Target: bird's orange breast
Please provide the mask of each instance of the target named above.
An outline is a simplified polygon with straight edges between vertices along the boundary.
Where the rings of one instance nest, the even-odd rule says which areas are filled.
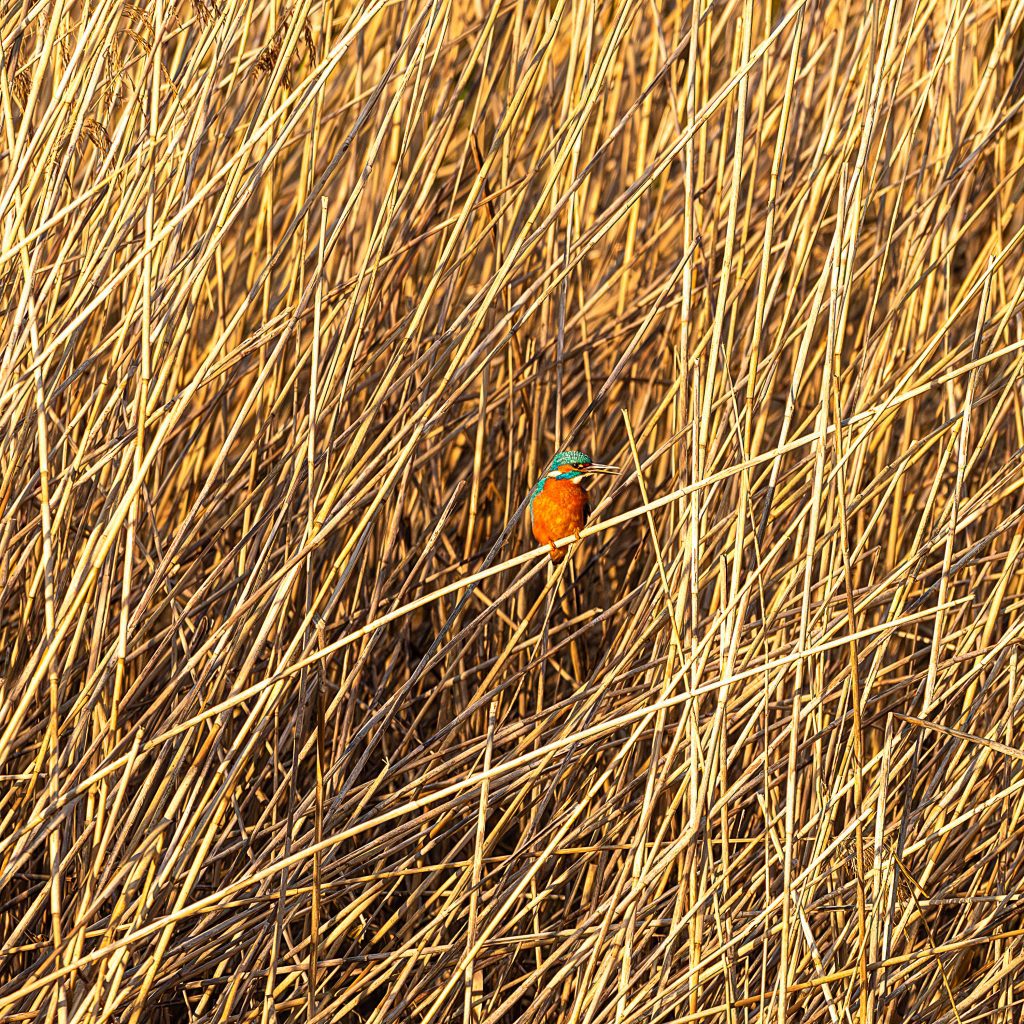
[[[589,509],[586,489],[568,481],[548,479],[532,503],[532,523],[533,533],[538,543],[548,545],[562,538],[572,535],[582,529],[586,522]],[[551,557],[558,562],[564,555],[565,549],[559,549],[557,557],[554,551]]]

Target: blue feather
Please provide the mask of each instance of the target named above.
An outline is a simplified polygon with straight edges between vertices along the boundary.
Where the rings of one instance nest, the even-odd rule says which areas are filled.
[[[584,474],[573,467],[588,466],[592,461],[591,457],[582,451],[574,450],[560,451],[555,455],[548,469],[533,488],[530,497],[531,515],[533,501],[542,491],[549,475],[554,474],[556,479],[573,481],[581,478]]]

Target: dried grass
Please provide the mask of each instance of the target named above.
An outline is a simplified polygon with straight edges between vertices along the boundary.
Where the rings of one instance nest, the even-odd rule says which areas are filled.
[[[71,4],[7,4],[0,15],[0,289],[0,1021],[68,1024],[274,1021],[433,1022],[1019,1022],[1024,1002],[1024,761],[1023,619],[1024,1],[643,2],[251,4],[241,0]],[[572,442],[619,466],[576,553],[555,571],[522,529],[522,501],[553,451]]]

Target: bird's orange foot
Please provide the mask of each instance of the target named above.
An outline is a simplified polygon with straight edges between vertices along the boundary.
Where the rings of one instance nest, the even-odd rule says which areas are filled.
[[[559,564],[565,557],[567,553],[567,548],[559,548],[555,546],[554,542],[549,543],[550,557],[553,564]]]

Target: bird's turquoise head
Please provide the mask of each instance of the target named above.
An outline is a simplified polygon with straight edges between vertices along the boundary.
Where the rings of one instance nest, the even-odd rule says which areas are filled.
[[[538,482],[531,495],[531,499],[541,492],[548,480],[568,481],[578,486],[582,485],[588,476],[594,474],[610,474],[618,472],[617,467],[609,465],[595,463],[587,453],[577,450],[567,450],[556,453],[547,471]]]

